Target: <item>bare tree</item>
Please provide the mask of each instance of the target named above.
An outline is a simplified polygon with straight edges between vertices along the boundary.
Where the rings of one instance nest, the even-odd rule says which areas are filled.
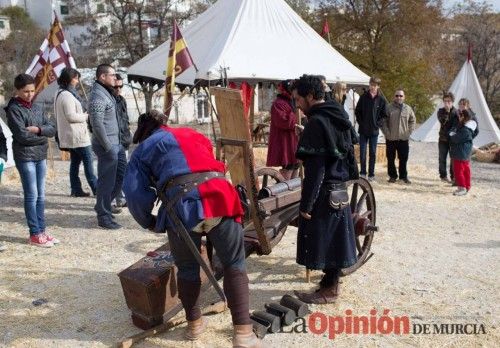
[[[47,32],[37,26],[29,17],[25,10],[19,7],[6,7],[0,13],[9,17],[11,30],[10,35],[4,40],[0,42],[0,79],[2,82],[0,85],[0,93],[4,94],[8,94],[14,91],[13,82],[14,78],[17,74],[25,72],[41,45]]]
[[[486,100],[493,115],[500,120],[500,14],[493,11],[490,5],[485,2],[478,3],[473,1],[468,1],[463,4],[457,5],[454,10],[455,16],[452,24],[452,28],[454,35],[455,58],[458,64],[462,64],[466,57],[468,45],[471,44],[473,49],[472,60]]]
[[[206,1],[189,1],[190,6],[186,6],[186,1],[178,0],[104,0],[103,4],[96,15],[88,14],[89,10],[80,5],[81,0],[68,0],[73,14],[66,20],[72,25],[87,26],[87,31],[74,40],[81,46],[86,47],[85,51],[90,54],[85,58],[79,54],[79,64],[84,66],[95,65],[96,60],[102,61],[105,57],[109,61],[114,61],[121,65],[129,66],[146,56],[150,51],[168,38],[172,24],[172,19],[175,18],[180,25],[186,20],[190,19],[206,7]],[[141,88],[146,100],[146,109],[151,110],[153,93],[161,86],[162,81],[155,81],[158,83],[141,83]],[[82,52],[81,48],[78,52]]]
[[[367,73],[381,77],[383,89],[391,93],[397,88],[407,89],[408,102],[416,109],[417,117],[422,120],[430,115],[433,107],[430,98],[443,85],[447,85],[449,77],[449,65],[448,52],[440,48],[442,33],[441,27],[445,20],[442,15],[442,1],[426,0],[323,0],[318,11],[322,14],[326,13],[329,20],[332,40],[332,45],[357,66]]]

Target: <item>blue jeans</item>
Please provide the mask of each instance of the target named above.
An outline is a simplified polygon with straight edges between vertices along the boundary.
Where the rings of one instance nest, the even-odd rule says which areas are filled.
[[[24,199],[24,209],[27,222],[29,229],[30,235],[36,235],[45,232],[45,218],[44,214],[45,200],[45,188],[46,166],[46,160],[41,160],[39,161],[16,161],[16,166],[19,172],[23,189]]]
[[[112,201],[122,189],[123,180],[126,167],[126,157],[124,148],[121,144],[112,145],[112,147],[107,153],[99,144],[93,144],[93,149],[97,156],[98,162],[97,168],[98,172],[97,187],[96,204],[94,208],[97,214],[98,222],[108,223],[112,221],[111,203]]]
[[[122,190],[120,190],[120,191],[115,198],[115,202],[118,204],[124,204],[126,203],[126,199],[124,194]],[[128,159],[128,150],[125,150],[125,154],[127,161]]]
[[[83,192],[82,185],[81,181],[79,177],[79,171],[80,163],[83,162],[84,172],[88,183],[94,195],[96,194],[97,184],[97,179],[94,173],[93,162],[92,156],[91,145],[86,147],[82,147],[70,149],[70,170],[69,172],[70,176],[71,194],[78,194]]]
[[[369,165],[368,176],[373,178],[375,169],[376,155],[378,138],[378,134],[376,135],[372,135],[368,136],[360,134],[359,139],[360,137],[359,145],[360,143],[360,167],[361,165],[360,175],[367,175],[366,166],[366,153],[367,143],[369,143]]]

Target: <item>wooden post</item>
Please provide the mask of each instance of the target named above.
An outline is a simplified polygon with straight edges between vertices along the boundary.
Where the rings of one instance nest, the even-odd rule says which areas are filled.
[[[70,153],[69,151],[61,150],[60,152],[60,156],[62,161],[69,161],[70,159]]]

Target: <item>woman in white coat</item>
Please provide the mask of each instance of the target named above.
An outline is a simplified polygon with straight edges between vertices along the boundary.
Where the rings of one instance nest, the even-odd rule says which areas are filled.
[[[83,190],[79,175],[79,164],[83,162],[84,171],[88,184],[94,195],[96,194],[96,187],[97,179],[94,173],[92,154],[89,130],[87,121],[89,116],[84,110],[81,99],[76,90],[76,87],[79,82],[80,74],[76,69],[70,68],[64,68],[61,73],[58,79],[59,89],[56,95],[54,103],[54,108],[56,117],[59,142],[60,149],[68,149],[70,153],[70,173],[71,196],[76,197],[86,197],[91,194]]]

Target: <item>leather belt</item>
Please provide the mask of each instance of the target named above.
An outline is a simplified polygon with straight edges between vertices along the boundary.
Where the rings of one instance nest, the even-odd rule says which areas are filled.
[[[211,179],[216,178],[225,178],[225,174],[220,172],[210,171],[206,171],[208,172],[191,173],[183,175],[177,176],[166,182],[162,188],[162,191],[165,192],[174,187],[179,186],[197,186],[202,183]]]
[[[327,191],[331,191],[346,190],[347,188],[347,186],[345,182],[341,182],[339,183],[332,183],[324,184],[322,187],[323,189]]]

